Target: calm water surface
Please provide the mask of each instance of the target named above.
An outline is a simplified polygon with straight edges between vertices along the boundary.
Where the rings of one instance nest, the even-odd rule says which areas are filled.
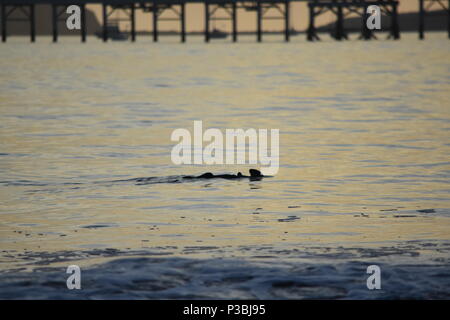
[[[253,298],[352,297],[356,298],[411,297],[411,284],[405,274],[414,274],[417,297],[449,297],[450,235],[450,45],[444,33],[435,33],[420,43],[414,34],[404,34],[401,41],[364,41],[308,43],[298,37],[288,44],[278,42],[281,36],[267,36],[268,43],[256,44],[252,36],[235,45],[219,40],[207,45],[194,38],[183,46],[170,38],[156,45],[144,38],[136,43],[102,43],[93,38],[81,46],[78,39],[64,38],[56,46],[44,37],[31,45],[22,38],[13,39],[0,47],[0,269],[2,281],[0,296],[60,297],[65,288],[65,266],[75,261],[93,279],[83,292],[88,297],[210,297]],[[179,128],[193,129],[193,120],[202,120],[205,128],[280,128],[280,169],[276,177],[259,181],[208,180],[183,183],[138,184],[131,178],[245,171],[251,166],[176,166],[170,160],[172,130]],[[365,289],[365,268],[370,264],[385,264],[389,280],[382,294]],[[38,277],[32,291],[17,284],[25,277]],[[100,279],[104,273],[117,280],[115,289],[130,286],[114,296],[111,282]],[[46,285],[47,277],[52,278],[59,273],[62,287]],[[147,287],[129,283],[148,275]],[[138,270],[119,277],[122,269]],[[168,270],[176,271],[180,278],[163,273]],[[19,272],[33,269],[42,271],[35,273]],[[165,276],[169,280],[154,287]]]

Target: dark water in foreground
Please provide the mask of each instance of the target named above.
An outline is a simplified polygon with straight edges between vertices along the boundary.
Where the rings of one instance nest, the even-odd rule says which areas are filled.
[[[34,258],[39,257],[38,267],[32,272],[19,272],[15,269],[0,275],[0,298],[63,299],[338,299],[450,299],[448,290],[450,283],[450,243],[412,242],[374,248],[342,248],[318,247],[278,250],[272,247],[241,247],[232,249],[246,255],[246,259],[222,258],[230,248],[198,247],[186,247],[181,257],[171,257],[171,248],[160,248],[156,250],[122,251],[111,249],[79,252],[39,253]],[[49,267],[45,265],[57,262],[69,264],[72,260],[92,258],[93,257],[108,258],[112,260],[82,271],[82,290],[67,290],[65,268]],[[366,286],[366,268],[374,262],[382,269],[381,290],[368,290]],[[189,258],[201,250],[218,257],[206,259]]]

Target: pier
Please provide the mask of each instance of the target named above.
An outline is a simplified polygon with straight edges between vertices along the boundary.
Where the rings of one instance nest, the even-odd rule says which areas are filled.
[[[398,22],[398,1],[309,1],[308,5],[309,9],[309,26],[307,32],[307,38],[309,41],[320,40],[320,39],[316,32],[315,23],[315,17],[316,17],[327,12],[332,12],[336,17],[335,29],[332,35],[334,39],[339,40],[348,39],[347,33],[345,32],[344,25],[344,18],[353,12],[357,14],[362,18],[361,31],[361,38],[368,40],[374,37],[373,32],[366,27],[366,22],[368,17],[367,8],[371,5],[376,5],[380,7],[381,12],[390,17],[391,22],[390,31],[390,37],[396,40],[400,38],[400,32]]]
[[[211,21],[226,21],[231,23],[231,38],[234,43],[238,41],[238,27],[237,14],[238,10],[252,11],[256,13],[256,28],[255,33],[257,42],[263,42],[263,22],[269,20],[279,20],[283,22],[284,41],[290,41],[291,3],[296,2],[307,2],[309,17],[309,25],[306,31],[307,40],[312,41],[320,40],[315,23],[318,16],[328,12],[333,14],[336,19],[332,37],[338,41],[348,39],[347,33],[344,27],[344,19],[351,14],[358,14],[361,18],[361,32],[360,39],[368,40],[376,38],[373,30],[367,29],[366,24],[368,17],[367,8],[372,5],[376,5],[380,7],[382,14],[390,18],[389,38],[396,40],[400,38],[400,30],[398,20],[398,0],[253,0],[249,1],[237,0],[102,0],[0,0],[1,5],[0,10],[2,42],[6,42],[8,34],[8,23],[13,22],[27,23],[29,27],[30,41],[35,42],[36,36],[35,5],[47,5],[52,7],[52,36],[53,42],[58,42],[58,24],[69,5],[78,5],[81,10],[81,25],[80,34],[82,43],[86,41],[86,6],[93,4],[102,5],[102,41],[107,42],[109,38],[109,18],[114,12],[121,11],[125,13],[125,18],[121,19],[130,22],[130,38],[133,43],[136,39],[136,10],[152,15],[152,35],[154,43],[159,40],[159,23],[166,21],[175,21],[180,24],[180,42],[186,42],[186,6],[191,3],[201,3],[204,7],[204,41],[208,43],[211,39]],[[448,12],[448,35],[450,39],[450,0],[416,0],[418,4],[419,19],[418,28],[419,38],[424,40],[425,24],[425,17],[428,11],[435,6],[439,6]],[[12,17],[12,12],[19,12],[21,17]]]

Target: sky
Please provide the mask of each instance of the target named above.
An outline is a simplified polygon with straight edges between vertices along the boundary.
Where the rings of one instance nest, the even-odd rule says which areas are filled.
[[[204,5],[193,3],[186,6],[186,27],[187,31],[202,31],[204,27]],[[303,2],[299,3],[298,2],[291,5],[291,13],[290,18],[291,22],[291,26],[297,30],[303,30],[307,27],[308,21],[308,11],[307,4]],[[256,30],[256,12],[246,12],[244,9],[238,10],[238,31],[252,31]],[[152,31],[152,13],[144,13],[139,9],[136,14],[136,29],[139,31]],[[418,10],[418,0],[400,0],[399,12],[412,12]],[[263,22],[263,29],[268,31],[271,30],[281,30],[285,27],[283,20],[276,21],[272,20],[267,20]],[[179,30],[180,26],[179,21],[160,21],[158,25],[160,30]],[[231,30],[231,21],[217,21],[210,24],[211,28],[215,27],[222,30],[227,31]],[[317,26],[329,23],[335,20],[334,14],[328,13],[317,18]],[[102,23],[101,5],[91,5],[87,7],[96,13],[98,21]],[[119,10],[111,15],[110,19],[126,17],[125,13]],[[271,9],[265,14],[268,16],[281,16],[279,12],[275,9]],[[175,14],[169,10],[166,10],[161,17],[175,17]],[[121,29],[125,30],[129,30],[130,26],[130,22],[121,22]],[[226,17],[227,13],[222,9],[219,16]],[[434,9],[440,9],[436,4]]]

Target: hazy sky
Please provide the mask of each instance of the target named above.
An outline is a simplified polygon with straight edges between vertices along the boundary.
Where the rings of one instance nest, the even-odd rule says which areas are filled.
[[[203,30],[204,24],[204,6],[201,4],[188,4],[186,8],[187,27],[187,31],[199,31]],[[307,3],[293,3],[291,6],[291,26],[298,30],[302,30],[306,28],[308,23],[308,12]],[[250,12],[240,9],[238,12],[238,30],[243,31],[252,30],[256,30],[256,12]],[[148,31],[152,30],[152,13],[143,13],[139,9],[136,15],[137,19],[136,26],[137,30],[143,30]],[[406,12],[417,11],[418,7],[418,0],[400,0],[399,12]],[[263,22],[263,30],[281,30],[283,27],[283,20],[278,21],[268,20]],[[160,30],[179,30],[179,22],[175,21],[160,21],[159,26]],[[222,30],[231,30],[231,22],[225,21],[211,22],[211,28],[217,27]],[[321,16],[317,20],[317,25],[329,23],[335,19],[334,15],[328,13]],[[87,7],[97,13],[98,21],[102,21],[100,5],[91,5]],[[265,15],[270,16],[281,15],[276,9],[271,9]],[[119,11],[112,14],[111,18],[126,17],[124,13]],[[174,13],[167,9],[162,16],[165,17],[175,17]],[[121,22],[121,28],[125,30],[129,29],[129,22]],[[221,16],[227,16],[227,13],[221,9]],[[436,10],[439,7],[435,6]]]

